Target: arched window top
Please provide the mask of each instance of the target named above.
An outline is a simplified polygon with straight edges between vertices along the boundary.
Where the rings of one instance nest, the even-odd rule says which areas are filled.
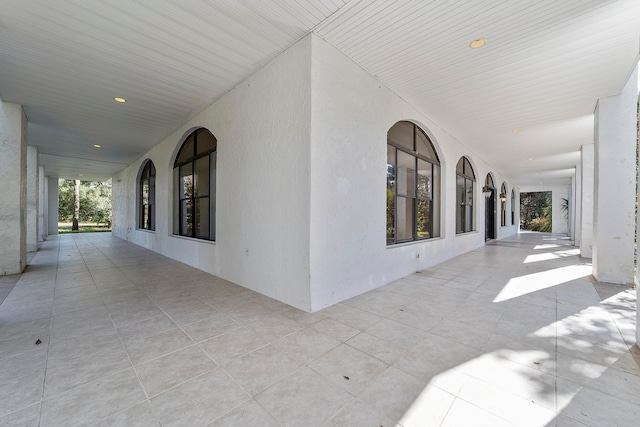
[[[495,186],[493,178],[489,172],[486,177],[485,184],[486,186],[490,187],[495,188]]]
[[[199,128],[190,134],[185,140],[176,157],[174,167],[178,167],[195,159],[213,152],[217,150],[217,140],[213,134],[208,130],[204,128]]]
[[[465,177],[475,181],[475,175],[471,164],[467,157],[463,156],[458,162],[456,168],[457,174]]]
[[[412,122],[404,121],[400,121],[390,128],[387,135],[388,144],[396,147],[402,150],[410,152],[434,164],[440,164],[438,156],[432,142],[425,132]]]
[[[152,161],[148,159],[145,163],[141,173],[140,178],[141,180],[147,179],[156,175],[156,170],[154,165]]]
[[[155,230],[155,182],[156,170],[153,162],[148,158],[143,164],[140,171],[138,201],[138,209],[139,213],[138,220],[138,229]]]
[[[508,189],[507,191],[507,186],[505,182],[503,182],[501,186],[501,194],[505,195],[506,198],[507,193]]]
[[[515,192],[512,188],[511,195],[513,201],[515,198]]]

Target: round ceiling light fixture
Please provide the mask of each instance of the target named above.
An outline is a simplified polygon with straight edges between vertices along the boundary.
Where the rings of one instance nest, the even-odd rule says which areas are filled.
[[[116,97],[113,99],[117,102],[121,103],[125,103],[127,101],[124,98],[120,97]]]
[[[101,145],[99,144],[93,144],[93,147],[96,148],[101,148]]]
[[[518,133],[522,132],[522,129],[518,129],[520,128],[516,129],[513,129],[512,132],[514,133]]]
[[[487,40],[484,38],[479,38],[474,40],[469,44],[469,46],[470,48],[475,49],[482,47],[487,43]]]

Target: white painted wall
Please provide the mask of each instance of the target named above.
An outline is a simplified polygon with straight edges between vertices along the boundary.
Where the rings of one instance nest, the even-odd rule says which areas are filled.
[[[2,203],[0,203],[0,275],[21,273],[26,266],[26,193],[27,131],[27,120],[21,105],[0,101],[0,181],[2,185]]]
[[[311,289],[312,311],[362,293],[484,245],[484,200],[481,191],[489,166],[478,156],[326,42],[313,35],[311,165]],[[442,183],[441,237],[432,240],[386,247],[386,177],[386,137],[388,129],[399,120],[413,121],[430,136],[438,152],[443,172]],[[468,156],[472,162],[477,179],[476,198],[476,231],[462,235],[455,235],[455,166],[462,155]],[[501,237],[517,233],[517,225],[501,230]],[[505,179],[491,169],[500,184]]]
[[[310,310],[309,279],[310,97],[310,37],[299,42],[203,111],[143,156],[131,166],[113,178],[113,203],[114,209],[113,234],[304,310]],[[174,157],[184,137],[199,126],[210,130],[218,139],[217,208],[217,234],[215,243],[173,236],[171,217],[172,213],[173,165]],[[141,164],[148,158],[154,162],[156,169],[156,232],[136,230],[136,180]]]
[[[480,189],[489,170],[500,184],[505,179],[478,156],[327,43],[312,35],[302,40],[188,122],[113,179],[113,234],[304,310],[314,311],[484,245],[484,202]],[[433,240],[386,247],[385,195],[386,135],[389,128],[400,119],[413,121],[432,137],[442,163],[442,182],[441,237]],[[217,241],[213,243],[172,236],[173,160],[183,138],[200,125],[208,129],[218,138],[217,213]],[[478,179],[476,194],[476,231],[462,235],[455,235],[455,166],[462,155],[469,156]],[[156,166],[156,232],[136,229],[136,182],[141,165],[150,158]],[[501,238],[517,233],[517,224],[499,230]]]

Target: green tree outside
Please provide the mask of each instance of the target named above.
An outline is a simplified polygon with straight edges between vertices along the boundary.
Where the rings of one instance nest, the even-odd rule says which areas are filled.
[[[521,228],[533,231],[552,232],[552,192],[529,192],[520,194],[521,207],[520,212],[520,216]]]
[[[112,219],[112,205],[111,196],[112,190],[110,181],[105,182],[93,181],[81,181],[80,186],[80,201],[79,222],[105,224],[110,228]],[[73,180],[63,179],[59,179],[59,203],[58,214],[60,222],[71,222],[74,212],[74,185]]]

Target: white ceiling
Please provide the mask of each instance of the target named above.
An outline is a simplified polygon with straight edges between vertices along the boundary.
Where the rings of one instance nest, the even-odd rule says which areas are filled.
[[[366,0],[247,0],[243,1],[167,0],[118,1],[114,0],[0,0],[0,97],[5,101],[23,104],[29,120],[29,143],[40,147],[41,162],[51,176],[105,179],[120,170],[310,31],[331,43],[518,184],[567,184],[579,159],[579,146],[593,142],[593,112],[597,99],[618,93],[638,60],[640,33],[640,4],[639,0],[542,0],[534,1],[492,0],[378,1]],[[467,45],[479,36],[488,39],[485,47],[473,51]],[[123,105],[112,101],[117,95],[128,99]]]

